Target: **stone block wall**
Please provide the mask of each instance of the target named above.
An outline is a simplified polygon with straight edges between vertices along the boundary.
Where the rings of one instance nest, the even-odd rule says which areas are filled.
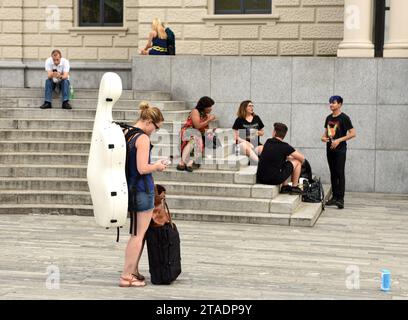
[[[124,0],[124,28],[78,28],[77,24],[78,0],[32,0],[28,1],[16,0],[1,0],[0,5],[0,60],[43,60],[48,57],[53,48],[60,48],[64,56],[71,60],[116,61],[128,61],[145,46],[153,18],[158,17],[175,31],[177,54],[188,55],[236,55],[313,56],[336,56],[337,47],[343,36],[343,22],[344,0],[272,0],[272,15],[243,15],[236,19],[215,18],[212,9],[214,5],[213,0]]]
[[[213,13],[209,12],[212,0],[163,0],[157,1],[139,0],[139,48],[144,47],[146,43],[151,21],[155,16],[159,18],[174,30],[177,39],[176,46],[178,54],[223,55],[238,55],[313,56],[336,56],[337,48],[343,37],[344,0],[272,0],[272,14],[269,18],[257,19],[251,17],[256,15],[242,15],[242,19],[233,20],[227,19],[213,19]]]
[[[0,5],[0,59],[4,60],[8,59],[43,60],[50,56],[52,49],[57,48],[62,51],[63,56],[71,60],[77,60],[110,61],[115,60],[128,61],[137,53],[138,37],[138,25],[137,20],[138,0],[125,0],[126,6],[124,13],[124,28],[84,28],[80,30],[77,26],[78,1],[66,0],[32,0],[28,1],[16,0],[1,0]]]

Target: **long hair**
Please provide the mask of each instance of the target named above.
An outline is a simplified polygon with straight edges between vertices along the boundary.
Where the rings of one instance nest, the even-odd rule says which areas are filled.
[[[166,33],[164,28],[159,18],[154,18],[152,22],[152,30],[156,31],[159,38],[162,39],[167,39],[167,33]]]
[[[156,124],[164,121],[164,118],[162,113],[159,108],[155,107],[151,107],[148,102],[144,101],[140,103],[139,108],[141,110],[139,120],[146,120],[151,121]]]
[[[247,118],[246,117],[246,109],[249,103],[253,103],[252,102],[251,100],[244,100],[246,101],[242,101],[237,112],[237,117],[243,119]],[[255,113],[253,113],[253,116],[255,116]]]
[[[204,110],[205,108],[212,107],[215,103],[213,99],[207,96],[203,96],[205,97],[201,97],[197,103],[196,107],[195,107],[200,113],[204,112]]]

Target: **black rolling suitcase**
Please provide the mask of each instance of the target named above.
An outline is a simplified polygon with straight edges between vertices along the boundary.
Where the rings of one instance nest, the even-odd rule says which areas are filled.
[[[147,231],[146,236],[147,248],[148,252],[149,270],[151,277],[151,282],[154,284],[169,284],[177,278],[181,272],[180,237],[176,225],[173,223],[167,223],[163,226],[157,227],[150,226]]]
[[[172,221],[171,214],[165,200],[165,188],[160,185],[155,185],[155,209],[154,209],[151,223],[146,233],[146,237],[149,265],[149,270],[151,277],[151,282],[154,284],[169,284],[177,278],[181,272],[181,263],[180,240],[179,233],[176,226]]]

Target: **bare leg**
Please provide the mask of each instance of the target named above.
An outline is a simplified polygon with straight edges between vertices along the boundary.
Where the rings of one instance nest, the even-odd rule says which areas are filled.
[[[137,235],[141,234],[140,250],[137,257],[136,264],[136,268],[134,269],[138,270],[138,267],[140,259],[144,245],[145,234],[150,224],[152,216],[153,210],[147,213],[145,212],[137,215]]]
[[[188,143],[184,148],[182,154],[180,162],[180,165],[186,165],[190,157],[191,147],[191,143]]]
[[[137,261],[140,261],[140,258],[142,254],[144,248],[145,242],[145,238],[142,243],[142,247],[139,254],[137,258]],[[138,265],[136,265],[136,268],[134,272],[132,273],[136,274],[139,274],[138,267]]]
[[[140,258],[143,246],[143,242],[146,231],[150,223],[153,210],[146,212],[141,212],[136,214],[137,218],[137,236],[131,235],[131,236],[128,242],[125,253],[125,262],[124,269],[122,273],[122,277],[127,279],[131,279],[134,272],[134,270],[138,270],[138,265]]]
[[[292,186],[294,187],[298,186],[300,176],[301,172],[301,162],[295,159],[291,158],[290,161],[292,164],[294,169],[291,176],[292,180]]]
[[[256,153],[252,147],[252,146],[248,141],[241,143],[241,147],[242,147],[245,153],[245,155],[249,157],[252,163],[253,162],[258,163],[259,159]]]

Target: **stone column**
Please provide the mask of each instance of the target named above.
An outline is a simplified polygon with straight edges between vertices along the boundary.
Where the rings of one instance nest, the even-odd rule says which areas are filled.
[[[339,57],[374,57],[374,46],[372,42],[373,26],[373,21],[374,17],[373,12],[373,0],[345,0],[344,15],[344,39],[340,44],[337,53]]]
[[[384,57],[395,57],[408,58],[408,0],[390,0],[390,19],[389,38],[388,42],[384,46]]]

